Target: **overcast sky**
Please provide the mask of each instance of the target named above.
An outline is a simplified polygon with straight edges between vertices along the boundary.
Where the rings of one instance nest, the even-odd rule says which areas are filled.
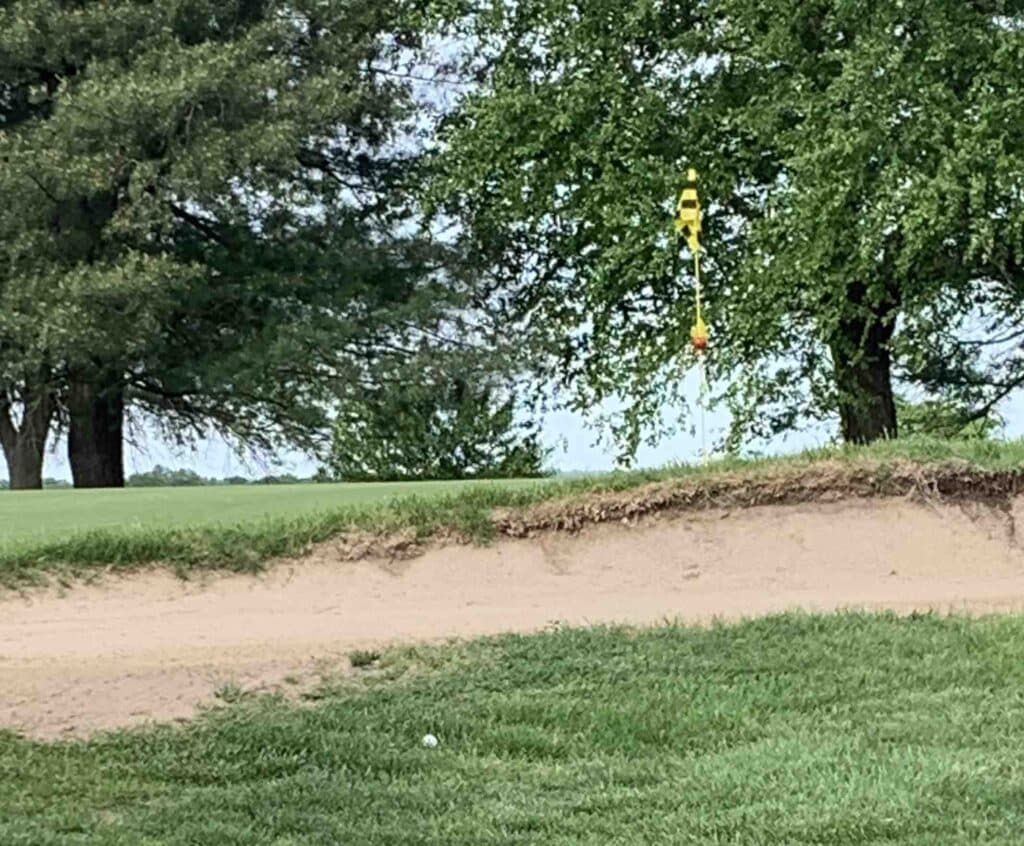
[[[213,439],[204,442],[194,451],[174,450],[151,436],[143,446],[128,448],[125,467],[129,474],[151,469],[156,463],[177,468],[191,468],[202,475],[220,478],[233,475],[260,476],[270,472],[289,472],[308,477],[317,469],[316,461],[297,453],[282,456],[280,466],[275,468],[240,459],[221,441]],[[615,450],[595,443],[596,436],[577,413],[560,412],[546,418],[545,436],[548,443],[556,449],[551,461],[555,469],[566,472],[611,470],[615,465]],[[700,459],[701,450],[699,437],[682,434],[664,441],[655,448],[643,447],[638,456],[638,466],[653,467],[675,462],[694,462]],[[793,434],[769,444],[759,445],[759,450],[768,454],[784,453],[827,444],[834,431],[833,427],[820,427],[816,430]],[[1024,437],[1024,395],[1016,395],[1000,408],[1007,422],[1005,436],[1013,438]],[[47,457],[45,472],[49,478],[71,479],[61,443],[55,445]],[[728,417],[719,411],[708,417],[709,441],[724,431]],[[0,466],[0,479],[5,471]]]

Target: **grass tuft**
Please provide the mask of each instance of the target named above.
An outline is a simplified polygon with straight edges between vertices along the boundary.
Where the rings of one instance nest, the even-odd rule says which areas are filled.
[[[381,659],[381,652],[374,650],[354,650],[349,655],[349,660],[352,667],[357,669],[368,668]]]

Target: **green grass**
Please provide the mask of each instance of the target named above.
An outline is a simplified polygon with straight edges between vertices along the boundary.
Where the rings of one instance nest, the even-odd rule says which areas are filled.
[[[489,481],[463,482],[269,485],[115,489],[111,490],[69,490],[61,489],[25,492],[0,492],[0,542],[40,543],[62,538],[72,533],[98,529],[135,531],[174,527],[210,527],[300,516],[315,512],[365,506],[413,494],[427,498],[454,494],[474,486],[497,484]],[[499,484],[516,486],[530,482],[518,481]]]
[[[185,727],[106,735],[88,742],[41,744],[0,734],[0,843],[10,846],[149,844],[223,846],[524,844],[851,844],[1007,844],[1020,842],[1024,817],[1024,617],[970,619],[852,615],[779,616],[709,629],[567,630],[386,654],[361,682],[338,683],[306,707],[238,694],[224,697],[233,703]],[[424,749],[419,741],[429,731],[441,738],[438,749]]]
[[[522,507],[551,498],[636,487],[648,482],[677,478],[697,478],[730,470],[754,474],[782,469],[798,471],[826,459],[845,461],[911,461],[928,464],[957,459],[981,469],[1003,470],[1024,468],[1024,442],[954,442],[914,440],[882,443],[866,449],[826,449],[780,458],[718,461],[705,468],[683,465],[651,470],[539,482],[496,482],[465,484],[350,485],[241,488],[228,487],[101,491],[0,492],[0,586],[19,588],[39,582],[48,576],[75,578],[100,569],[125,570],[160,561],[184,573],[195,568],[255,571],[271,558],[300,554],[314,543],[353,531],[411,531],[419,540],[448,529],[478,540],[487,540],[491,531],[491,514],[496,507]]]

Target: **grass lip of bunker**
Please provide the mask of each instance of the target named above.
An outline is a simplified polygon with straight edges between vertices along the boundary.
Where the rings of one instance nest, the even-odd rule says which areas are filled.
[[[577,531],[588,525],[633,520],[648,516],[709,509],[741,509],[761,506],[832,502],[856,498],[914,497],[934,501],[970,501],[999,505],[1009,502],[1024,489],[1024,469],[989,470],[958,460],[926,465],[905,459],[889,461],[867,459],[853,462],[828,460],[802,466],[781,464],[754,471],[740,470],[649,483],[637,488],[563,497],[520,509],[499,509],[494,516],[495,532],[510,537],[526,537],[541,531]]]
[[[908,496],[1005,502],[1021,488],[1024,463],[1024,442],[910,440],[878,443],[869,447],[813,450],[794,456],[757,460],[723,459],[705,467],[678,465],[660,469],[547,480],[492,481],[454,487],[429,483],[396,487],[390,500],[363,503],[356,498],[339,507],[313,506],[310,511],[263,512],[258,518],[223,524],[108,524],[118,512],[105,513],[107,524],[40,539],[5,539],[0,528],[0,588],[21,590],[57,580],[66,583],[106,572],[126,572],[160,563],[183,575],[200,570],[257,572],[274,560],[306,557],[327,541],[333,543],[340,556],[349,560],[378,556],[409,558],[435,542],[486,542],[500,536],[519,537],[542,531],[575,531],[586,525],[678,511],[834,500],[838,498]],[[216,496],[231,496],[230,488],[165,491],[171,511],[176,498],[207,497],[210,514],[216,514]],[[20,495],[5,491],[0,494],[0,527],[6,512]],[[87,499],[112,492],[71,491],[58,493]],[[346,488],[355,498],[359,490],[372,491],[357,485]]]

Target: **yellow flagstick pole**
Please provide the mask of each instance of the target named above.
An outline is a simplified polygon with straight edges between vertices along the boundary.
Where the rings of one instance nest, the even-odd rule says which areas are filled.
[[[705,414],[708,392],[705,357],[708,341],[708,332],[702,316],[702,294],[700,268],[700,252],[701,216],[697,185],[697,171],[691,168],[687,170],[686,182],[677,204],[675,226],[677,233],[685,238],[694,257],[695,271],[695,291],[696,309],[695,322],[691,329],[691,343],[697,358],[700,382],[698,398],[700,422],[702,460],[705,465],[709,460],[706,437]]]
[[[700,269],[700,250],[694,251],[695,277],[696,316],[698,322],[702,320],[701,280]]]
[[[706,437],[706,398],[705,394],[707,385],[704,350],[697,350],[699,382],[698,394],[702,463],[707,466],[709,459]],[[703,325],[702,310],[702,298],[700,264],[700,249],[694,251],[695,280],[696,316],[698,325]]]

